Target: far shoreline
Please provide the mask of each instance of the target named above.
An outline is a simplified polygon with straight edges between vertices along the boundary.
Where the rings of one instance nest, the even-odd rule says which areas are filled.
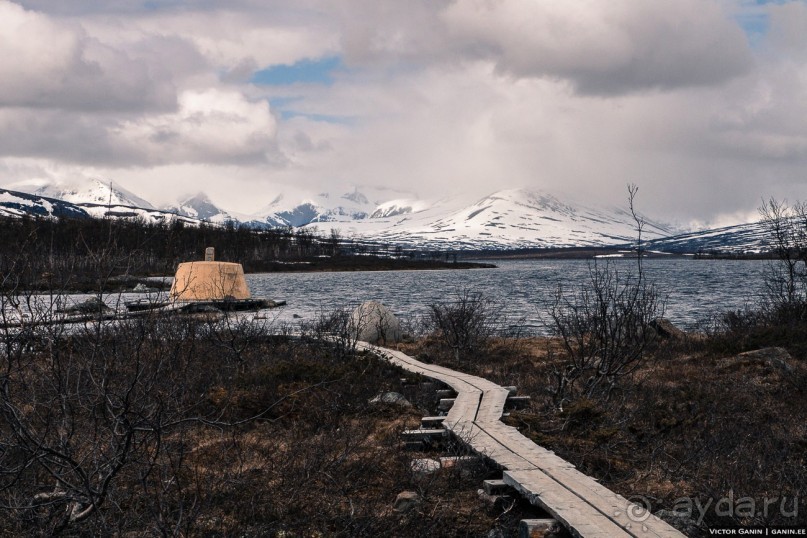
[[[450,261],[419,259],[407,259],[356,257],[337,257],[327,259],[280,261],[275,260],[262,263],[243,264],[245,274],[280,273],[298,273],[338,272],[389,271],[412,270],[451,270],[494,269],[498,267],[492,263],[469,261]]]
[[[581,247],[531,248],[500,250],[461,251],[457,253],[458,259],[475,260],[556,260],[609,258],[614,259],[636,259],[636,249],[624,245],[615,247]],[[654,250],[652,245],[642,245],[643,259],[683,259],[706,260],[769,260],[778,259],[774,252],[752,252],[740,253],[709,251],[691,252],[687,251],[669,252]]]

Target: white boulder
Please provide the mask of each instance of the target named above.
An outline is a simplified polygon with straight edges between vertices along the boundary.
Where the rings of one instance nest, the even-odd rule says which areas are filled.
[[[351,328],[355,333],[359,340],[374,343],[381,342],[386,344],[397,342],[401,339],[401,325],[399,320],[388,308],[378,301],[367,301],[355,308],[351,315]]]

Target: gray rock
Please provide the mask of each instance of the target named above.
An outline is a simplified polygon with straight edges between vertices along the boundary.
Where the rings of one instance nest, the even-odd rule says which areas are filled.
[[[668,523],[687,536],[694,536],[699,534],[699,528],[697,522],[691,518],[689,513],[662,509],[655,513],[656,516]]]
[[[786,362],[792,358],[786,349],[779,347],[767,347],[762,349],[741,353],[737,355],[737,359],[753,360],[768,363],[786,372],[792,372],[792,367]]]
[[[368,402],[371,404],[392,404],[407,408],[413,406],[402,394],[395,392],[385,392],[377,395]]]
[[[397,512],[402,513],[408,512],[419,505],[421,501],[420,497],[417,492],[409,491],[403,491],[397,495],[392,508]]]
[[[420,458],[416,459],[413,459],[410,465],[411,470],[417,474],[424,475],[433,473],[439,471],[441,468],[441,464],[438,460],[427,458]]]
[[[496,503],[498,496],[491,495],[485,492],[484,489],[478,489],[477,494],[480,500],[486,505],[492,508]]]
[[[669,339],[682,339],[686,337],[686,333],[677,327],[666,318],[656,318],[649,323],[650,327],[652,327],[660,338]]]
[[[402,331],[400,322],[394,314],[385,306],[381,303],[376,301],[368,301],[355,308],[351,315],[350,322],[351,330],[355,332],[359,340],[374,343],[380,342],[384,344],[398,342],[401,338]]]

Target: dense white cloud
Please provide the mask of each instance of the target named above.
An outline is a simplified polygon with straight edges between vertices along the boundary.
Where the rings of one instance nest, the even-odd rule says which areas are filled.
[[[124,110],[169,109],[177,104],[172,69],[164,67],[165,56],[156,57],[153,53],[156,47],[162,55],[168,53],[182,58],[185,68],[201,68],[200,57],[177,40],[158,38],[159,44],[140,43],[126,51],[110,47],[87,34],[81,26],[75,23],[54,20],[42,14],[25,10],[21,7],[5,0],[0,0],[0,50],[2,57],[0,64],[0,106],[95,110]]]
[[[54,110],[0,110],[0,130],[4,135],[0,140],[0,153],[7,156],[38,157],[94,166],[147,167],[162,164],[191,162],[236,164],[273,163],[277,166],[284,161],[276,145],[277,123],[265,101],[251,102],[239,93],[211,90],[200,92],[187,90],[178,96],[180,110],[171,113],[139,116],[124,120],[108,115],[88,117],[79,114]]]
[[[117,143],[127,148],[127,153],[138,163],[158,164],[194,162],[223,162],[248,164],[252,162],[264,162],[277,159],[275,141],[277,125],[267,102],[249,102],[240,93],[211,90],[201,92],[186,91],[179,95],[179,112],[124,122],[109,133]]]
[[[716,3],[700,0],[646,1],[629,0],[557,2],[553,0],[533,0],[525,2],[511,2],[504,0],[458,0],[444,13],[449,28],[468,48],[493,59],[500,71],[517,76],[547,76],[567,79],[582,92],[611,94],[640,89],[706,85],[719,83],[746,72],[751,67],[751,60],[743,31],[729,20]]]
[[[642,208],[666,218],[711,220],[719,215],[748,215],[765,196],[807,197],[807,5],[799,1],[762,5],[741,0],[580,0],[575,2],[482,0],[295,0],[167,0],[147,3],[91,0],[0,0],[0,169],[9,182],[32,176],[106,175],[158,203],[169,197],[202,189],[232,209],[248,212],[266,204],[285,184],[323,190],[332,182],[408,187],[428,196],[522,186],[554,190],[621,204],[626,182],[639,183]],[[263,86],[249,83],[255,72],[272,66],[339,56],[343,65],[330,83]],[[741,26],[747,20],[766,22],[751,30]]]

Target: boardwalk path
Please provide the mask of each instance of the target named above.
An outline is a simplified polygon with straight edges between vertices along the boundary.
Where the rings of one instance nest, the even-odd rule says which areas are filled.
[[[513,428],[502,423],[500,419],[509,391],[485,379],[435,365],[425,364],[400,352],[360,342],[359,347],[370,351],[411,372],[441,381],[457,392],[457,397],[443,424],[476,452],[491,459],[504,469],[503,479],[536,505],[542,507],[571,531],[573,535],[582,537],[683,537],[684,535],[654,515],[601,485],[593,479],[576,470],[574,466],[547,450],[537,445]]]

